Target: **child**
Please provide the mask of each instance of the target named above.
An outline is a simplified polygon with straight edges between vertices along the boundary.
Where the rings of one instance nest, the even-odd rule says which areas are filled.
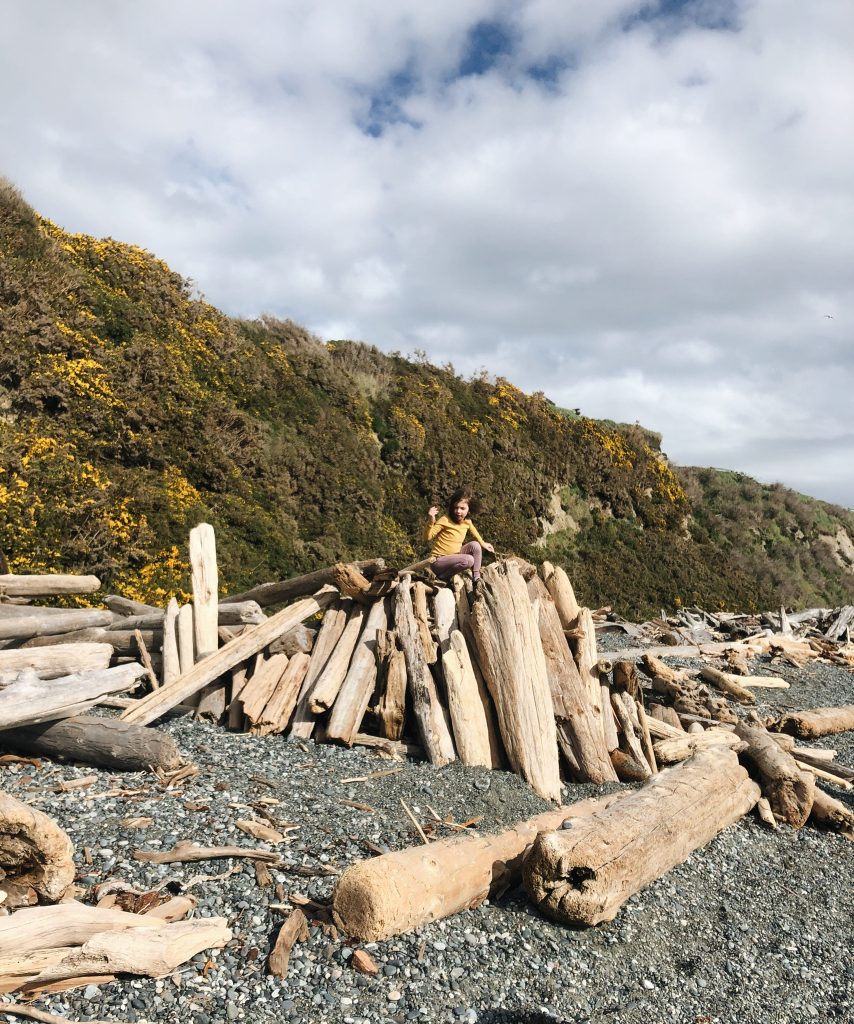
[[[448,580],[458,573],[471,568],[475,593],[479,590],[482,548],[494,554],[494,547],[484,541],[469,517],[470,510],[476,511],[476,502],[468,488],[460,488],[450,497],[447,514],[438,517],[439,506],[432,506],[428,512],[428,520],[424,530],[424,540],[431,542],[431,553],[435,559],[430,568],[439,579]],[[469,532],[475,539],[467,543],[462,543]]]

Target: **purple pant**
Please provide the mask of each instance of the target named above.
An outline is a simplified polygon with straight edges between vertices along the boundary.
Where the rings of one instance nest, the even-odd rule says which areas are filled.
[[[446,555],[437,557],[431,566],[433,573],[441,579],[446,580],[471,567],[473,579],[479,579],[482,557],[482,547],[477,541],[471,541],[463,546],[459,554]]]

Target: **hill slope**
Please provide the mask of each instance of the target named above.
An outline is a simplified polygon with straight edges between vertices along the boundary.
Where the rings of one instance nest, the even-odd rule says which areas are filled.
[[[569,569],[582,601],[607,602],[632,616],[681,602],[746,608],[850,600],[854,578],[854,514],[735,474],[671,468],[659,450],[659,438],[646,430],[566,415],[541,395],[525,395],[506,380],[462,379],[454,372],[346,341],[323,344],[293,322],[232,320],[195,296],[188,283],[149,253],[132,245],[69,234],[34,212],[11,186],[0,184],[0,543],[13,571],[84,570],[99,573],[107,585],[155,603],[188,587],[185,548],[188,526],[207,519],[217,530],[222,577],[233,590],[346,558],[376,555],[407,562],[420,550],[419,532],[426,507],[466,481],[485,498],[478,525],[500,551],[558,560]]]

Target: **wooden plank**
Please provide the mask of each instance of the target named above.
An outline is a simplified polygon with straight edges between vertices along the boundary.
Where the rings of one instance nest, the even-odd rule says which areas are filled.
[[[1,574],[0,579],[0,595],[8,597],[27,597],[31,598],[93,593],[100,589],[100,580],[94,575],[51,574],[37,575]]]
[[[205,658],[216,652],[218,647],[218,573],[214,530],[210,524],[202,523],[190,530],[189,548],[192,573],[192,582],[196,652],[197,661]]]

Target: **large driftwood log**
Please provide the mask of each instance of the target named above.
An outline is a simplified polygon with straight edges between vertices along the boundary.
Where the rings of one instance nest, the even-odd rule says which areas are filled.
[[[442,669],[445,681],[450,715],[456,749],[463,764],[492,767],[493,757],[490,740],[489,716],[492,711],[490,697],[480,690],[465,640],[460,630],[452,630],[442,651]]]
[[[547,668],[538,626],[524,580],[516,564],[506,562],[493,564],[482,574],[481,597],[473,606],[472,623],[482,669],[496,708],[502,739],[513,769],[525,779],[540,796],[557,802],[560,796],[560,780],[555,719]]]
[[[2,574],[0,578],[0,596],[36,598],[92,593],[100,589],[100,579],[91,575],[28,575]]]
[[[693,733],[681,732],[676,735],[657,740],[654,744],[654,750],[657,761],[664,765],[672,765],[692,757],[697,751],[719,746],[740,750],[744,749],[744,743],[731,731],[715,727]]]
[[[760,796],[759,786],[752,782],[732,751],[719,748],[701,753],[682,765],[662,772],[613,806],[575,822],[570,829],[540,833],[523,865],[523,883],[531,899],[543,912],[559,921],[591,925],[613,919],[627,898],[675,866],[752,808]]]
[[[560,827],[568,818],[580,818],[620,800],[621,794],[595,800],[589,800],[539,815],[497,835],[486,836],[462,835],[360,861],[347,868],[338,880],[333,897],[333,917],[337,925],[347,936],[364,941],[378,941],[413,930],[419,926],[480,905],[496,890],[503,890],[518,878],[523,853],[541,831]]]
[[[309,710],[316,715],[324,713],[334,704],[347,673],[351,659],[358,645],[363,628],[366,611],[365,605],[352,604],[341,636],[328,658],[323,669],[317,678],[309,699]]]
[[[710,666],[704,666],[700,673],[703,678],[717,688],[739,702],[745,704],[755,704],[755,695],[744,687],[742,680],[731,674],[722,672]]]
[[[307,653],[299,652],[290,657],[285,671],[256,722],[256,731],[262,735],[282,733],[287,727],[297,701],[301,685],[307,672],[310,658]]]
[[[348,612],[351,605],[348,601],[335,600],[325,612],[311,651],[309,666],[300,691],[289,734],[290,739],[309,738],[314,730],[316,715],[310,708],[310,702],[316,682],[341,638],[347,622]]]
[[[546,664],[554,711],[559,745],[571,770],[574,781],[599,783],[618,780],[604,739],[601,721],[588,699],[588,690],[583,684],[576,664],[564,636],[561,619],[556,605],[542,580],[535,576],[527,584],[529,593],[538,608],[538,627]]]
[[[377,634],[377,656],[378,690],[379,698],[373,712],[380,721],[383,736],[391,740],[399,740],[402,736],[405,717],[407,679],[405,657],[399,643],[396,631],[380,630]]]
[[[331,591],[304,600],[279,612],[259,625],[251,628],[182,675],[169,686],[165,686],[141,699],[136,707],[123,714],[124,719],[141,724],[148,724],[158,718],[168,710],[196,693],[206,685],[237,666],[260,651],[275,638],[326,607],[335,597]]]
[[[386,629],[388,618],[385,600],[381,599],[373,604],[365,617],[363,629],[330,715],[327,730],[328,737],[348,744],[353,735],[359,732],[362,720],[375,687],[377,676],[377,664],[376,655],[377,633]]]
[[[164,615],[162,648],[163,668],[161,681],[163,685],[171,683],[180,675],[181,671],[178,643],[177,625],[179,612],[178,601],[173,597],[169,602]]]
[[[129,664],[106,669],[88,671],[52,680],[42,680],[34,675],[23,674],[0,692],[0,730],[75,716],[98,703],[101,697],[133,689],[139,678],[146,673],[142,665]]]
[[[114,614],[126,617],[130,616],[146,614],[161,611],[156,606],[150,605],[119,595],[107,595],[102,598],[103,602]]]
[[[65,832],[44,813],[0,790],[0,889],[7,883],[31,887],[41,899],[52,902],[60,900],[74,880],[75,872],[72,844]]]
[[[256,602],[247,601],[217,607],[217,627],[231,627],[243,625],[256,625],[268,618]],[[116,618],[107,629],[112,630],[139,629],[157,631],[165,630],[165,611],[160,609],[143,614]],[[177,614],[177,600],[175,606]]]
[[[0,650],[0,685],[10,682],[20,671],[30,671],[42,679],[52,679],[89,670],[108,668],[114,650],[109,644],[93,643],[79,643],[37,648]]]
[[[543,562],[541,568],[545,584],[554,601],[564,630],[573,630],[578,624],[578,619],[580,608],[568,577],[563,569],[548,562]]]
[[[808,819],[815,796],[815,778],[806,771],[802,771],[793,757],[779,746],[765,729],[740,722],[735,727],[735,734],[747,743],[747,749],[744,754],[753,764],[760,776],[763,794],[768,799],[773,811],[795,829],[802,827]]]
[[[817,738],[842,732],[854,730],[854,705],[821,708],[784,714],[775,728],[783,732],[802,739]]]
[[[263,607],[288,601],[318,592],[325,586],[334,585],[338,564],[284,581],[261,584],[246,592],[222,598],[221,604],[228,604],[240,601],[253,600]],[[386,565],[383,559],[380,558],[351,563],[361,574],[370,579],[380,569]]]
[[[251,675],[241,691],[240,698],[245,717],[253,725],[257,724],[265,707],[285,674],[289,660],[285,654],[278,654],[264,660],[258,660]]]
[[[214,530],[210,524],[202,523],[191,529],[189,537],[189,549],[193,598],[196,657],[200,660],[216,652],[218,648],[217,626],[218,622],[218,573]]]
[[[423,644],[418,630],[413,603],[411,575],[405,574],[401,578],[394,596],[394,618],[407,667],[407,677],[420,739],[431,762],[438,766],[444,765],[455,758],[455,750],[449,727],[446,709],[441,705],[433,678],[424,656]]]
[[[848,840],[854,842],[854,812],[839,800],[833,798],[817,787],[815,792],[814,801],[811,809],[810,820],[816,825],[838,832]]]
[[[17,728],[0,732],[0,750],[62,758],[119,771],[146,771],[153,766],[168,770],[178,767],[184,762],[172,736],[114,719],[89,716],[78,716],[73,718]]]
[[[106,627],[113,623],[113,614],[107,610],[87,609],[62,610],[27,607],[26,614],[17,614],[6,616],[0,616],[0,640],[14,639],[23,640],[42,635],[58,635],[89,628]]]

